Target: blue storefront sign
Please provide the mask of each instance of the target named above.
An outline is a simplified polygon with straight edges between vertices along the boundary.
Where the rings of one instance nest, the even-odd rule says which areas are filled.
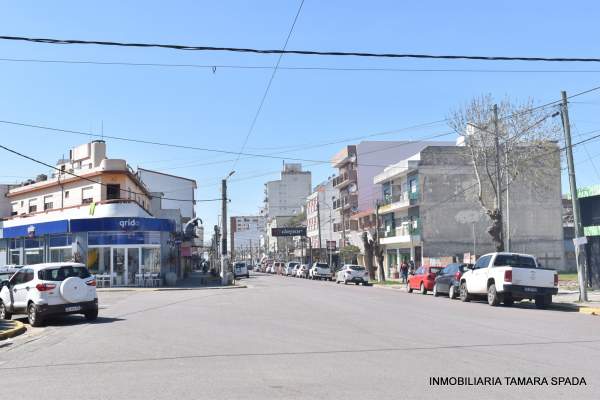
[[[108,217],[106,218],[97,218],[81,219],[63,220],[39,223],[29,224],[12,227],[6,227],[2,229],[4,238],[13,238],[31,236],[40,236],[48,234],[55,234],[73,232],[116,231],[123,232],[144,231],[175,232],[175,225],[173,221],[168,219],[127,217]]]
[[[167,219],[149,218],[144,218],[110,217],[105,218],[77,219],[70,220],[70,232],[77,232],[104,231],[160,231],[173,232],[175,228],[173,221]]]
[[[3,238],[13,238],[29,236],[38,236],[48,234],[67,233],[69,230],[68,220],[58,220],[60,221],[55,221],[23,225],[12,227],[7,227],[3,228]]]

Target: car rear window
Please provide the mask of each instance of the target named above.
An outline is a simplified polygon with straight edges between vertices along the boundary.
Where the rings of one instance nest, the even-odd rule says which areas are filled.
[[[357,265],[350,265],[350,269],[351,269],[355,271],[361,271],[365,270],[365,268],[361,266]]]
[[[534,258],[525,256],[515,255],[505,255],[499,254],[496,258],[494,262],[494,266],[509,266],[519,268],[536,268],[536,264]]]
[[[51,281],[63,281],[70,277],[78,277],[83,279],[91,277],[91,275],[87,268],[82,266],[63,266],[61,267],[45,269],[38,271],[38,277],[40,280]]]
[[[322,263],[317,263],[316,266],[318,268],[329,268],[328,264]]]

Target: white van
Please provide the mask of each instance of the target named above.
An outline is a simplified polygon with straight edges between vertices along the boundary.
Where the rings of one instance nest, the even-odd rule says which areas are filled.
[[[250,278],[249,277],[249,273],[246,262],[235,262],[234,265],[234,274],[235,278],[242,277]]]

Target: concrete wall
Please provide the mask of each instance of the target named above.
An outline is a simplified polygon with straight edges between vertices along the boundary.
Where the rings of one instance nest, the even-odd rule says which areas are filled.
[[[183,201],[162,199],[162,209],[180,209],[182,217],[190,219],[195,217],[194,204],[196,184],[194,180],[139,168],[138,171],[140,177],[150,192],[162,192],[166,198],[179,199]]]
[[[487,228],[490,222],[477,200],[477,188],[474,174],[465,147],[430,147],[422,151],[419,172],[421,198],[419,208],[421,223],[424,257],[442,257],[473,251],[473,227],[475,227],[476,251],[478,255],[494,250]],[[539,165],[540,171],[538,185],[532,185],[528,178],[533,171],[526,171],[510,185],[510,213],[511,251],[533,254],[546,266],[563,269],[564,263],[562,215],[559,153],[549,155],[549,164]],[[504,208],[506,203],[504,194]]]

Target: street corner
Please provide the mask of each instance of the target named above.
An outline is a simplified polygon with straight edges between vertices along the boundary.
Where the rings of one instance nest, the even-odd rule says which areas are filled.
[[[25,326],[22,322],[14,320],[0,320],[0,340],[4,340],[23,334],[27,330]]]

